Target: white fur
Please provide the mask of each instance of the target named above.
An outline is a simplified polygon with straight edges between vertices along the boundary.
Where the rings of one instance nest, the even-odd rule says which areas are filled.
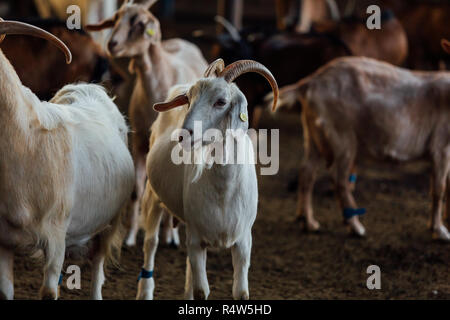
[[[181,127],[188,111],[187,105],[159,115],[152,128],[151,147],[147,159],[148,182],[144,193],[142,214],[147,218],[146,228],[144,268],[148,270],[153,270],[158,237],[157,224],[161,217],[161,211],[158,206],[160,202],[174,215],[186,224],[186,236],[188,252],[185,295],[187,299],[208,297],[209,289],[206,273],[206,247],[232,248],[234,275],[233,298],[238,299],[249,299],[247,272],[250,264],[251,238],[251,229],[257,215],[258,189],[255,164],[227,164],[199,165],[195,164],[175,165],[171,159],[171,152],[176,143],[171,140],[172,131]],[[153,298],[154,279],[143,279],[139,282],[137,298],[142,299],[149,299]],[[167,100],[172,99],[181,93],[187,92],[190,85],[173,87]],[[246,136],[248,142],[246,150],[248,159],[253,159],[254,153],[250,138]],[[234,145],[225,144],[225,152]],[[203,155],[209,147],[204,145],[202,152]],[[192,102],[197,98],[191,96]]]
[[[44,280],[40,296],[47,298],[57,298],[57,287],[66,249],[85,246],[88,241],[96,236],[99,247],[93,250],[93,298],[100,299],[103,280],[103,263],[116,232],[121,210],[131,194],[134,183],[134,168],[132,159],[127,147],[127,128],[124,118],[101,86],[87,84],[69,85],[60,90],[50,102],[42,102],[27,88],[22,85],[11,66],[0,50],[0,75],[2,79],[0,98],[0,107],[3,118],[0,129],[0,209],[0,262],[0,297],[13,298],[13,282],[9,267],[12,271],[12,254],[22,248],[43,249],[45,256]]]

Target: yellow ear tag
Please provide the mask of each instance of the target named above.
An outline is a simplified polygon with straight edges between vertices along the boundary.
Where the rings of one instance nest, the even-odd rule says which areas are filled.
[[[248,118],[246,114],[244,113],[240,113],[240,118],[242,122],[247,122],[248,120]]]
[[[155,33],[154,29],[147,29],[146,32],[148,35],[153,36],[155,35]]]

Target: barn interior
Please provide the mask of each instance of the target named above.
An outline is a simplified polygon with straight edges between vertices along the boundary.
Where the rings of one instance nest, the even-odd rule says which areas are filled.
[[[304,156],[304,131],[302,125],[302,104],[298,101],[273,113],[266,97],[272,88],[257,75],[245,74],[236,83],[247,97],[250,123],[254,129],[279,130],[279,171],[274,175],[258,175],[259,198],[258,213],[253,229],[253,245],[249,281],[251,299],[264,300],[349,299],[450,299],[450,242],[433,239],[430,230],[432,203],[430,178],[433,168],[427,159],[420,158],[410,162],[358,159],[358,176],[354,196],[360,206],[368,211],[361,219],[368,232],[364,237],[354,235],[343,219],[333,178],[334,167],[327,168],[325,160],[321,165],[314,189],[313,208],[321,229],[308,232],[304,219],[297,214],[300,165]],[[335,59],[347,56],[366,56],[409,70],[440,73],[449,78],[450,56],[441,48],[441,39],[450,39],[450,0],[337,0],[330,6],[329,1],[287,0],[159,0],[149,9],[161,22],[162,39],[182,38],[198,46],[208,63],[222,57],[227,65],[241,59],[252,59],[260,62],[273,72],[280,88],[300,81]],[[123,115],[128,116],[131,92],[136,81],[135,75],[127,74],[129,59],[122,59],[111,65],[108,53],[109,30],[101,34],[84,30],[86,25],[109,17],[106,9],[88,17],[81,8],[81,30],[68,30],[66,22],[72,13],[60,12],[46,0],[0,0],[0,17],[6,20],[23,21],[40,27],[60,37],[72,51],[74,63],[66,65],[58,49],[41,40],[22,36],[7,36],[0,47],[18,74],[21,81],[43,100],[49,100],[64,85],[80,81],[102,84],[115,101]],[[176,248],[161,241],[155,259],[155,299],[183,299],[187,255],[184,227],[180,224],[180,246]],[[123,244],[119,266],[108,266],[103,293],[103,299],[131,300],[136,298],[136,280],[142,265],[144,232],[140,229],[135,246]],[[14,276],[15,299],[37,299],[42,277],[43,260],[21,253],[15,259]],[[209,250],[207,270],[211,292],[209,299],[231,299],[233,268],[230,251]],[[60,300],[89,299],[91,263],[84,261],[81,265],[81,289],[60,288]],[[381,290],[369,290],[366,284],[370,264],[381,268]],[[367,23],[375,11],[368,12],[368,6],[380,7],[381,30],[369,29]],[[112,3],[115,9],[122,7],[122,0],[103,0]],[[64,265],[79,264],[68,257]],[[130,225],[127,215],[124,219],[125,230]],[[444,219],[449,228],[450,211]],[[258,162],[257,173],[264,165]]]

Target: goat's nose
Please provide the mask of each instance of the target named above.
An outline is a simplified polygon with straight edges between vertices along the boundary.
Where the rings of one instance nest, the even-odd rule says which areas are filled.
[[[111,52],[117,45],[118,44],[117,41],[111,40],[110,42],[109,40],[108,47],[109,51]]]

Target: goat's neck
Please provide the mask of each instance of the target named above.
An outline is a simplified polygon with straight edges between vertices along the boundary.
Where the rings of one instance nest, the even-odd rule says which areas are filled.
[[[236,181],[241,174],[243,170],[247,170],[248,165],[252,165],[254,158],[254,153],[253,148],[251,145],[251,141],[247,135],[240,137],[240,141],[236,140],[224,133],[224,137],[226,137],[223,143],[224,153],[226,158],[228,158],[228,164],[224,165],[214,163],[211,169],[214,175],[219,175],[223,181]]]
[[[141,83],[146,93],[153,98],[161,98],[157,97],[157,93],[167,92],[170,88],[172,83],[170,66],[168,62],[167,55],[168,55],[163,48],[161,43],[157,43],[151,45],[147,53],[138,57],[134,58],[134,66],[137,73],[138,79]]]
[[[21,108],[25,108],[24,98],[22,84],[17,74],[12,66],[1,50],[0,51],[0,124],[0,128],[9,128],[17,123],[18,119],[17,114],[26,114],[26,110],[20,110]]]

